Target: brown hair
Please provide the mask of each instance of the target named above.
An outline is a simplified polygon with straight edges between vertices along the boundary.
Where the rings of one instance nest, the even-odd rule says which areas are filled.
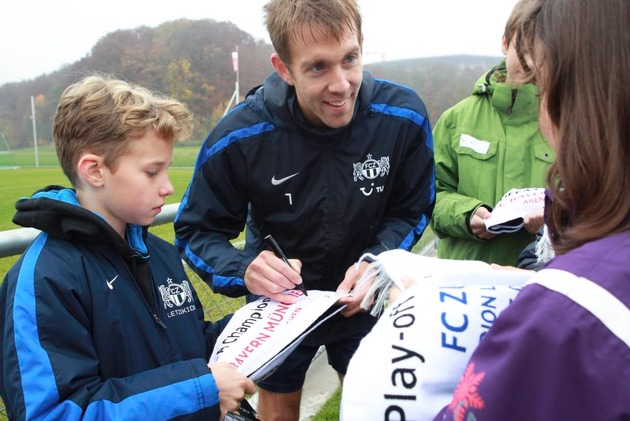
[[[506,23],[503,36],[507,43],[514,42],[515,50],[520,63],[525,72],[531,74],[531,70],[528,65],[525,59],[525,55],[527,52],[528,37],[531,37],[531,29],[536,10],[539,10],[543,0],[519,0],[514,6]]]
[[[291,57],[290,44],[292,40],[304,35],[302,31],[302,26],[307,25],[311,34],[330,34],[336,41],[341,41],[345,31],[348,27],[356,33],[360,43],[362,39],[362,20],[359,7],[356,0],[271,0],[264,7],[266,27],[275,50],[283,61],[288,65]]]
[[[76,165],[81,153],[87,151],[104,157],[105,165],[115,171],[118,158],[126,151],[129,141],[143,136],[149,130],[153,130],[163,139],[181,140],[190,136],[193,130],[192,115],[186,107],[173,99],[156,96],[146,89],[123,81],[93,74],[67,87],[61,96],[53,124],[53,136],[58,158],[64,172],[74,187],[78,182]]]
[[[556,138],[557,157],[549,172],[548,185],[555,198],[548,211],[547,221],[556,252],[563,253],[590,241],[630,229],[630,195],[627,191],[630,181],[630,50],[630,2],[626,0],[547,0],[536,13],[533,30],[534,40],[530,48],[534,55],[537,77],[543,100],[542,105],[546,110]]]

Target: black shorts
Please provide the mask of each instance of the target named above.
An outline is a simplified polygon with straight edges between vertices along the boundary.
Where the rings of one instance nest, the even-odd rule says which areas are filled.
[[[301,389],[303,385],[307,371],[314,357],[321,345],[325,345],[328,357],[328,362],[337,372],[345,375],[351,358],[358,347],[362,338],[370,332],[377,319],[362,311],[349,318],[344,317],[340,314],[337,314],[319,326],[312,332],[304,338],[302,342],[270,376],[257,384],[260,388],[273,392],[282,393],[290,393]]]

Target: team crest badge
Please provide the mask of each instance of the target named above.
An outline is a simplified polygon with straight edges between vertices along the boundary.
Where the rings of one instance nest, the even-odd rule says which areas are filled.
[[[190,303],[193,302],[193,298],[189,283],[184,280],[179,284],[173,283],[171,278],[167,278],[168,286],[161,285],[159,288],[164,304],[165,309],[174,307],[174,305],[178,307],[186,302]]]
[[[380,176],[382,177],[388,174],[390,166],[389,157],[382,157],[378,160],[373,159],[371,154],[368,154],[366,161],[353,164],[353,169],[354,181],[368,179],[374,179]]]

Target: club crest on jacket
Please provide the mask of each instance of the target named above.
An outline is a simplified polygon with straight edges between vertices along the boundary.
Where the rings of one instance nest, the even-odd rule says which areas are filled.
[[[373,159],[371,154],[368,154],[366,161],[353,164],[354,172],[353,170],[354,181],[368,179],[374,179],[380,176],[382,177],[388,174],[390,166],[389,161],[389,157],[382,157],[378,160]]]
[[[194,300],[191,291],[188,281],[183,281],[179,284],[173,283],[171,278],[167,279],[168,286],[162,285],[159,288],[164,304],[164,308],[172,308],[174,305],[178,307],[186,302],[190,303]]]

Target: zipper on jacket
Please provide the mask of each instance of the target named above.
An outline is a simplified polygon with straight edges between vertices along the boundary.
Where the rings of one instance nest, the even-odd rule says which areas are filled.
[[[153,317],[156,322],[159,326],[165,330],[167,329],[167,327],[163,321],[154,313],[153,312]]]
[[[169,361],[173,362],[174,360],[173,353],[170,345],[168,340],[166,336],[167,325],[163,322],[157,314],[155,307],[155,297],[151,296],[153,304],[152,306],[145,298],[145,304],[147,307],[147,309],[158,326],[160,331],[160,335],[162,338],[167,356],[168,354]],[[149,284],[151,285],[150,292],[152,295],[156,294],[155,284],[152,273],[149,270]]]
[[[148,261],[138,264],[136,259],[140,259],[140,255],[135,255],[131,261],[132,265],[132,271],[134,275],[136,286],[138,286],[152,316],[155,321],[163,330],[168,329],[166,325],[157,315],[154,310],[155,302],[153,295],[153,291],[155,288],[155,284],[150,270]]]
[[[155,306],[155,283],[147,261],[146,272],[142,275],[144,275],[147,288],[146,295],[139,283],[137,265],[136,261],[131,258],[130,267],[132,274],[133,283],[137,292],[140,296],[145,305],[147,310],[158,327],[169,361],[174,362],[173,354],[165,333],[167,326],[156,313]],[[140,258],[136,254],[133,258]]]
[[[515,104],[518,93],[518,89],[512,89],[511,94],[511,104],[506,111],[507,115],[511,115]]]

